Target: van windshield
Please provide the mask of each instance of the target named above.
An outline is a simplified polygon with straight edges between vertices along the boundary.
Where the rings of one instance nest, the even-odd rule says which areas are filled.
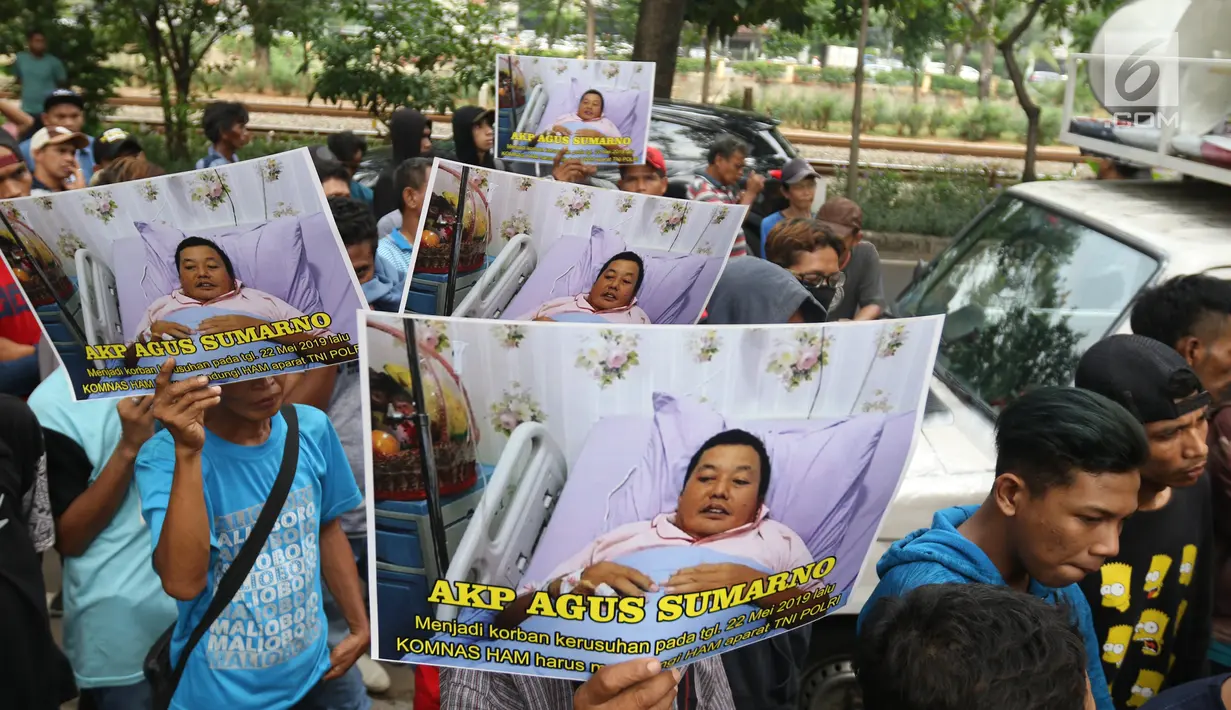
[[[995,413],[1012,399],[1035,387],[1071,384],[1080,354],[1114,327],[1137,293],[1159,268],[1157,259],[1120,241],[1020,198],[1002,196],[975,226],[937,258],[930,273],[903,294],[897,311],[904,316],[946,315],[937,362],[937,374]]]

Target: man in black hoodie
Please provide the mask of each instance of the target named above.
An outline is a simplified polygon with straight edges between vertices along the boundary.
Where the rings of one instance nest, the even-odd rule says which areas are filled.
[[[452,121],[456,161],[475,166],[504,171],[504,163],[495,157],[493,150],[495,136],[494,131],[495,111],[475,106],[463,106],[454,111]]]
[[[415,109],[401,108],[393,112],[389,122],[389,133],[393,151],[392,161],[379,175],[373,191],[373,207],[376,215],[383,216],[399,210],[401,203],[401,193],[394,178],[397,167],[407,160],[418,157],[431,158],[432,145],[431,136],[432,125],[425,115]]]

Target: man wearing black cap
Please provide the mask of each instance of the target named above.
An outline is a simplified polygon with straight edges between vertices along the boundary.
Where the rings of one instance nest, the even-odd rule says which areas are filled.
[[[780,180],[782,195],[790,203],[787,207],[764,218],[761,224],[761,238],[762,254],[770,232],[774,226],[785,219],[794,218],[808,219],[812,217],[812,207],[819,177],[808,161],[800,157],[789,161],[782,167]]]
[[[1123,523],[1118,554],[1104,562],[1098,574],[1091,574],[1080,584],[1094,614],[1094,625],[1102,646],[1103,667],[1116,708],[1139,707],[1165,688],[1205,676],[1212,604],[1213,532],[1209,481],[1206,476],[1206,415],[1211,398],[1180,354],[1163,343],[1138,335],[1114,335],[1092,346],[1081,359],[1076,374],[1076,386],[1104,395],[1122,405],[1145,426],[1151,456],[1140,470],[1139,511]]]
[[[46,98],[41,116],[42,127],[50,129],[61,127],[73,133],[80,133],[84,123],[84,100],[75,92],[70,89],[56,89]],[[86,136],[86,146],[77,150],[76,155],[77,164],[87,182],[91,179],[95,168],[93,153],[94,138]],[[32,170],[36,168],[31,147],[31,138],[22,143],[23,156]]]

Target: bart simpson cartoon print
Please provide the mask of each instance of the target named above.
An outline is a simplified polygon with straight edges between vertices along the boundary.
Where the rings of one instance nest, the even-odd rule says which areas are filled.
[[[1127,702],[1127,707],[1141,707],[1158,693],[1164,680],[1163,674],[1157,671],[1141,670],[1131,690],[1131,695]]]
[[[1112,626],[1108,631],[1107,638],[1103,648],[1102,660],[1107,663],[1111,663],[1118,667],[1122,664],[1134,630],[1130,624]]]
[[[1150,567],[1146,574],[1144,588],[1147,599],[1154,599],[1158,597],[1160,593],[1167,574],[1172,563],[1172,559],[1169,555],[1153,555]]]
[[[1143,612],[1137,625],[1132,640],[1136,642],[1141,642],[1143,646],[1142,653],[1147,656],[1160,656],[1164,635],[1169,619],[1165,613],[1154,609],[1148,609]]]
[[[1130,606],[1130,593],[1132,569],[1128,564],[1117,562],[1103,564],[1101,569],[1102,583],[1100,590],[1102,597],[1102,606],[1114,608],[1121,612],[1127,611]]]
[[[1175,625],[1176,633],[1178,634],[1181,627],[1182,620],[1186,611],[1188,604],[1187,600],[1182,600],[1179,604],[1175,621]]]
[[[1182,555],[1181,564],[1179,568],[1179,583],[1186,586],[1191,583],[1193,576],[1197,554],[1197,546],[1190,544],[1184,546],[1182,550]]]

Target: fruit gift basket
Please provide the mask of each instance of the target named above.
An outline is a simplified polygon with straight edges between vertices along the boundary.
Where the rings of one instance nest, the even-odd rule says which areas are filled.
[[[20,213],[7,204],[3,214],[11,228],[11,232],[0,222],[0,250],[34,308],[55,304],[58,300],[69,300],[75,288],[66,275],[58,258],[34,230],[22,221]]]
[[[520,60],[507,56],[498,62],[498,105],[500,109],[521,108],[527,102],[525,77],[520,65]]]
[[[457,272],[461,274],[474,272],[484,265],[491,222],[491,213],[486,194],[488,183],[484,175],[472,169],[466,194],[466,204],[464,214],[464,229],[457,229],[457,208],[461,182],[460,170],[442,163],[435,177],[432,194],[429,200],[415,271],[432,274],[445,274],[449,272],[454,239],[459,235],[462,240]]]
[[[370,396],[371,405],[374,494],[376,500],[419,501],[427,497],[421,457],[420,439],[416,424],[412,378],[423,372],[424,403],[429,418],[435,463],[442,496],[460,494],[472,488],[477,482],[476,447],[478,440],[475,417],[462,383],[450,365],[427,340],[435,339],[432,331],[420,334],[418,373],[405,366],[405,336],[396,327],[368,321]],[[386,353],[401,353],[404,357],[387,357]]]

